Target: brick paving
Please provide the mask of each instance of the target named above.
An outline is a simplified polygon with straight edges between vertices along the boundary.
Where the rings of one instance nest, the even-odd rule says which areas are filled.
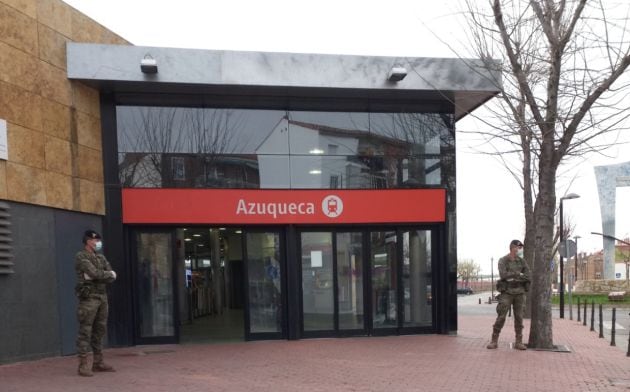
[[[427,335],[287,341],[273,341],[203,345],[177,345],[143,346],[106,350],[106,360],[117,368],[117,373],[101,373],[89,378],[77,377],[76,372],[77,360],[73,357],[59,357],[0,366],[0,392],[147,391],[423,391],[615,391],[630,390],[630,357],[575,321],[554,319],[554,343],[570,347],[570,353],[510,349],[510,343],[514,337],[512,320],[508,319],[497,350],[485,349],[495,315],[462,315],[459,319],[458,336]]]

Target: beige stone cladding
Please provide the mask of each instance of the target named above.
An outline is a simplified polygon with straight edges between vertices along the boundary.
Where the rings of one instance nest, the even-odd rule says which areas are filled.
[[[96,214],[105,214],[99,98],[98,91],[80,83],[68,80],[66,74],[66,45],[68,41],[128,45],[128,42],[60,0],[0,0],[0,118],[7,121],[8,161],[0,160],[0,199]]]

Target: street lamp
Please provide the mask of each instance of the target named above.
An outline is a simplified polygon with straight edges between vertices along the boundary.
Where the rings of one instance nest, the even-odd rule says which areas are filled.
[[[577,234],[574,238],[576,248],[575,263],[575,280],[573,281],[577,282],[578,278],[578,256],[579,254],[577,245],[578,243],[578,239],[582,237],[578,235]]]
[[[560,252],[559,262],[560,266],[560,287],[559,291],[560,299],[560,318],[564,318],[564,263],[562,253]],[[575,199],[581,197],[577,194],[573,193],[570,193],[560,198],[559,213],[560,234],[559,237],[560,243],[563,243],[564,239],[563,226],[563,201],[566,200]],[[568,248],[565,243],[565,252]]]

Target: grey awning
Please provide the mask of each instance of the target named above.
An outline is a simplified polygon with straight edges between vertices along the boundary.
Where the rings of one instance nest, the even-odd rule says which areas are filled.
[[[417,100],[426,101],[446,100],[454,103],[456,118],[459,119],[497,94],[500,83],[500,73],[486,69],[480,60],[443,58],[424,58],[247,52],[73,43],[67,43],[68,79],[81,81],[105,91],[127,93],[215,94],[265,94],[313,97],[334,96]],[[156,60],[158,68],[157,74],[141,73],[140,63],[147,55]],[[401,66],[407,69],[408,75],[400,82],[391,82],[386,79],[393,66]]]

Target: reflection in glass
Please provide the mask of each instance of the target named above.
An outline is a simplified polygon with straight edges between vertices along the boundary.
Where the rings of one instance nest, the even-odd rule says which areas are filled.
[[[288,155],[258,155],[258,162],[260,174],[260,189],[291,189],[290,176],[290,160]]]
[[[268,110],[154,107],[134,107],[118,106],[117,113],[120,182],[123,187],[237,188],[318,189],[364,189],[403,188],[442,184],[451,178],[444,174],[444,163],[453,161],[454,151],[453,114],[432,113],[305,112]]]
[[[339,145],[340,149],[351,148],[351,145],[345,145],[343,137],[350,134],[368,133],[370,128],[369,119],[369,114],[365,112],[341,112],[319,111],[288,111],[290,123],[292,153],[299,154],[308,152],[303,143],[294,143],[294,139],[300,139],[300,134],[298,129],[310,129],[319,131],[320,139],[325,143],[320,143],[320,147],[326,147],[325,141],[330,140],[334,140],[338,137],[343,138],[341,143],[332,142],[333,145]],[[349,155],[348,153],[340,150],[339,153],[343,155]],[[324,153],[331,155],[329,150]],[[294,137],[294,130],[296,133]]]
[[[141,337],[174,336],[173,286],[172,277],[172,258],[171,235],[167,233],[137,233],[137,257],[138,263],[137,280],[139,307],[138,324]]]
[[[362,233],[336,233],[337,246],[336,250],[337,256],[338,302],[339,316],[339,329],[364,329],[363,289],[363,265],[362,242]]]
[[[397,287],[396,264],[397,255],[396,246],[397,239],[395,231],[387,231],[383,232],[371,232],[371,245],[372,253],[371,258],[372,280],[372,297],[373,301],[372,308],[373,328],[386,328],[397,327]]]
[[[415,230],[403,232],[403,268],[404,314],[403,326],[432,326],[432,320],[431,266],[431,231],[427,230]]]
[[[303,309],[303,325],[304,331],[317,330],[334,330],[334,303],[332,237],[332,232],[302,232],[301,238],[302,291],[303,295],[302,301]]]
[[[249,283],[248,289],[249,299],[249,325],[251,333],[272,332],[282,332],[282,312],[281,287],[282,272],[280,261],[280,238],[278,233],[266,232],[262,233],[248,233],[246,238],[247,244],[247,271]]]

